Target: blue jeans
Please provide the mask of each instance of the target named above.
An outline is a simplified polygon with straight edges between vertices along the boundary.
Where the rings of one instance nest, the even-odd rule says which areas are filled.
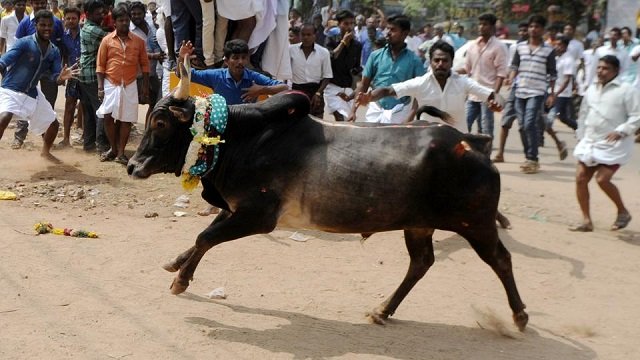
[[[526,158],[528,160],[538,161],[538,149],[540,137],[539,122],[539,118],[541,113],[544,100],[544,95],[527,98],[522,98],[516,97],[515,102],[515,106],[519,124],[519,128]]]
[[[572,103],[573,99],[570,97],[557,97],[553,108],[549,112],[547,119],[547,127],[550,128],[552,124],[556,117],[562,122],[575,131],[577,129],[577,125],[576,121],[573,117]]]
[[[466,112],[468,128],[469,132],[471,132],[472,126],[476,119],[479,119],[478,123],[479,125],[479,133],[488,135],[493,137],[494,129],[494,116],[493,112],[489,109],[486,103],[482,102],[477,102],[469,100],[466,103]]]
[[[174,35],[176,54],[178,54],[179,49],[183,40],[188,41],[192,41],[195,50],[194,53],[201,59],[203,59],[202,36],[202,29],[203,25],[202,14],[202,9],[199,0],[170,0],[170,4],[172,13],[171,18],[174,31]],[[213,36],[211,33],[206,36]]]

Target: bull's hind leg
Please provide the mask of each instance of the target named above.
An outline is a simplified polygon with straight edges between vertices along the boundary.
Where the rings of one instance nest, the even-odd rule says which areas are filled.
[[[162,266],[164,270],[171,272],[175,272],[179,270],[183,263],[187,261],[195,251],[196,247],[192,245],[192,247],[185,251],[181,254],[174,260]],[[215,224],[229,217],[231,213],[223,209],[216,217],[213,221],[211,225]]]
[[[432,242],[433,229],[404,230],[405,237],[405,241],[410,257],[410,263],[408,271],[398,289],[388,298],[371,312],[366,315],[372,322],[383,325],[388,317],[392,315],[403,300],[414,286],[426,273],[435,260]]]
[[[512,269],[511,255],[501,242],[498,236],[497,230],[495,226],[485,231],[478,231],[476,228],[474,232],[459,233],[468,240],[471,245],[484,262],[491,266],[500,279],[506,291],[510,307],[513,312],[513,319],[520,331],[524,331],[528,321],[528,315],[524,310],[526,307],[523,303],[518,292]]]
[[[270,206],[265,206],[265,199],[262,198],[255,202],[250,202],[250,206],[239,208],[235,212],[220,219],[216,218],[205,230],[198,235],[195,245],[189,257],[185,260],[181,257],[191,250],[188,250],[176,259],[176,261],[182,261],[179,271],[170,288],[172,293],[176,295],[184,292],[187,288],[200,261],[206,252],[212,247],[224,242],[255,234],[266,233],[270,232],[275,228],[276,222],[276,211],[275,202],[270,202]]]

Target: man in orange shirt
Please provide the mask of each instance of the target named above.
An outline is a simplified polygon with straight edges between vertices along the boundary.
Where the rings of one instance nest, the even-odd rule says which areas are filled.
[[[132,123],[137,122],[138,114],[138,91],[136,81],[139,66],[141,67],[143,76],[142,99],[148,102],[149,88],[149,63],[144,40],[129,32],[130,19],[127,7],[118,7],[111,12],[117,29],[103,38],[98,51],[96,71],[98,82],[98,98],[102,103],[96,114],[104,117],[105,131],[111,147],[110,150],[101,155],[100,160],[105,161],[115,160],[119,163],[126,165],[129,159],[123,153],[128,140]]]

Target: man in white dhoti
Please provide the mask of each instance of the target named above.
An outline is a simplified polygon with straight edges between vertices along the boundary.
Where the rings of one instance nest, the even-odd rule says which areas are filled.
[[[103,102],[96,112],[98,116],[104,116],[105,131],[110,144],[110,150],[100,156],[100,161],[115,161],[125,165],[129,162],[124,152],[129,136],[132,123],[138,122],[138,91],[136,79],[139,66],[142,70],[143,80],[141,99],[144,104],[148,101],[149,91],[149,61],[144,40],[129,31],[130,19],[128,11],[125,7],[118,7],[111,12],[117,29],[103,38],[98,51],[96,71],[98,82],[98,98]]]
[[[622,200],[619,190],[610,180],[618,169],[630,159],[633,148],[633,135],[640,125],[640,95],[632,85],[624,83],[619,79],[620,62],[615,55],[607,55],[600,58],[597,68],[598,83],[590,85],[584,96],[578,121],[577,135],[580,140],[573,152],[578,161],[576,177],[576,194],[583,217],[583,223],[569,230],[584,232],[593,231],[594,226],[590,214],[588,184],[594,175],[599,186],[614,203],[617,209],[617,216],[610,230],[622,229],[629,224],[631,217]]]

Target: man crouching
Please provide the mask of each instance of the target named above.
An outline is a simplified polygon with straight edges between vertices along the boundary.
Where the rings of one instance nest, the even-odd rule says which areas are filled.
[[[53,28],[53,14],[47,10],[40,10],[35,15],[36,31],[34,35],[18,39],[13,48],[0,58],[0,72],[3,76],[0,91],[0,139],[13,116],[29,121],[29,127],[32,132],[43,136],[44,143],[41,154],[46,159],[55,162],[60,161],[51,154],[50,150],[58,132],[59,124],[56,118],[56,114],[42,92],[36,86],[42,74],[48,71],[51,75],[51,79],[56,81],[58,86],[79,73],[75,66],[70,68],[61,68],[61,57],[59,49],[49,41]]]

